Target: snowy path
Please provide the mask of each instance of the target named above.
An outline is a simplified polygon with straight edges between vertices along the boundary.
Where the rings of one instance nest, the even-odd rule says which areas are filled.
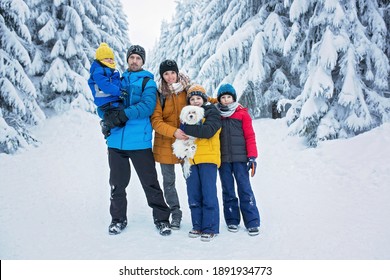
[[[35,134],[42,142],[39,148],[29,150],[16,156],[0,155],[0,259],[7,259],[343,259],[390,259],[390,210],[389,197],[390,167],[388,161],[390,154],[390,123],[353,139],[332,141],[322,144],[316,149],[305,149],[296,138],[286,137],[286,128],[283,120],[258,120],[254,122],[260,155],[257,173],[252,181],[262,220],[261,235],[250,238],[242,228],[235,234],[227,232],[221,215],[221,234],[212,242],[206,243],[186,237],[191,226],[184,179],[178,175],[177,182],[183,213],[182,230],[173,232],[170,237],[160,237],[154,227],[149,209],[137,176],[133,173],[128,192],[128,209],[129,227],[119,236],[109,236],[106,229],[110,220],[108,211],[109,203],[108,170],[105,145],[99,130],[97,117],[76,111],[47,121]],[[219,197],[221,205],[221,191]]]

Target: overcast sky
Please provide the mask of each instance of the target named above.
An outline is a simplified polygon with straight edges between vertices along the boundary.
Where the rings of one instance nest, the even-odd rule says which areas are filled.
[[[129,22],[129,34],[131,43],[143,46],[147,51],[151,49],[156,41],[159,37],[160,33],[161,21],[165,19],[170,22],[174,13],[176,5],[175,0],[141,0],[143,1],[135,0],[121,0]]]

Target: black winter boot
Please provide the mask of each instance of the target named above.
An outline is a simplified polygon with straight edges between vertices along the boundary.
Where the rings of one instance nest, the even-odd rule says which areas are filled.
[[[160,234],[163,236],[167,236],[171,234],[171,229],[169,223],[161,222],[157,222],[156,224],[156,228],[158,229]]]
[[[108,230],[110,235],[114,235],[119,234],[123,231],[122,230],[126,228],[127,224],[127,220],[125,218],[124,220],[114,219],[109,226]]]

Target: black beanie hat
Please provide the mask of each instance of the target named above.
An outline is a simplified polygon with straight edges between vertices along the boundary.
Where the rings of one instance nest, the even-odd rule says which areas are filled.
[[[139,55],[142,59],[144,64],[145,64],[145,59],[146,55],[145,50],[144,48],[138,45],[133,45],[128,49],[127,54],[126,61],[128,61],[128,57],[129,59],[130,55],[135,54]]]
[[[177,64],[174,60],[170,60],[168,59],[164,61],[160,64],[159,71],[161,79],[166,71],[173,71],[177,73],[177,75],[179,71],[178,68]]]

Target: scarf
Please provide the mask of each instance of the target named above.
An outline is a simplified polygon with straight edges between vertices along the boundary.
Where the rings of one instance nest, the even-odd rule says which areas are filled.
[[[234,102],[225,106],[219,103],[216,104],[217,109],[219,110],[222,117],[229,117],[234,113],[236,109],[240,104],[238,102]]]
[[[190,85],[190,80],[188,76],[180,72],[178,74],[178,82],[169,85],[161,78],[160,77],[158,89],[161,94],[166,97],[170,95],[176,94],[176,95],[180,92],[184,90],[187,90]]]
[[[100,63],[112,69],[115,69],[116,68],[116,64],[115,61],[112,63],[105,62],[103,61],[99,61]]]

